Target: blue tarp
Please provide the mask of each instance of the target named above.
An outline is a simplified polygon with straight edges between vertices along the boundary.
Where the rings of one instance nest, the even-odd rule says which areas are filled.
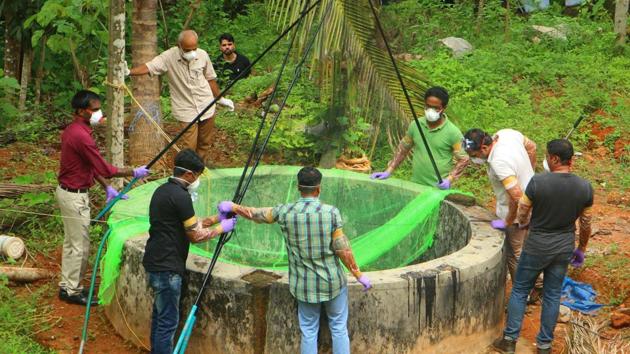
[[[587,314],[591,314],[601,308],[604,305],[599,304],[594,301],[597,294],[594,290],[591,285],[575,281],[567,276],[566,275],[563,281],[562,291],[561,304],[570,308],[571,309]]]

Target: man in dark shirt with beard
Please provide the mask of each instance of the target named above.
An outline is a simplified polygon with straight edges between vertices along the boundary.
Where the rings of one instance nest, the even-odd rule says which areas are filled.
[[[548,142],[546,160],[551,173],[537,174],[530,181],[519,203],[517,213],[517,222],[521,228],[529,226],[529,233],[524,245],[519,261],[508,306],[508,316],[503,336],[494,342],[493,347],[503,353],[514,353],[516,342],[519,335],[526,306],[527,296],[533,287],[536,279],[542,271],[544,275],[543,296],[540,331],[537,337],[537,353],[550,353],[554,330],[558,315],[563,281],[569,264],[578,268],[584,263],[584,255],[591,232],[591,208],[593,204],[593,191],[589,182],[571,173],[573,157],[573,148],[571,143],[563,138]],[[575,248],[575,222],[578,218],[580,223],[579,246]],[[532,214],[529,225],[527,219],[531,208]]]
[[[217,81],[222,88],[235,79],[240,73],[245,71],[249,67],[250,63],[249,59],[242,54],[237,52],[233,35],[224,32],[219,38],[220,47],[219,47],[222,54],[217,57],[214,63],[215,65],[217,76]],[[247,70],[242,76],[241,78],[245,78],[251,74],[250,70]]]

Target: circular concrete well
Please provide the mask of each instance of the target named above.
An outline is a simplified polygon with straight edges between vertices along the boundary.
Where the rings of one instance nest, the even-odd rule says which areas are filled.
[[[481,207],[461,205],[445,200],[438,205],[438,209],[419,226],[414,227],[401,242],[382,250],[380,241],[371,242],[372,249],[363,244],[354,252],[359,261],[364,253],[377,253],[378,257],[362,263],[374,287],[367,293],[361,292],[361,286],[350,276],[348,281],[350,314],[348,323],[352,352],[357,353],[481,353],[500,332],[504,310],[505,262],[503,235],[488,225],[492,215]],[[240,219],[235,234],[227,245],[213,273],[213,281],[205,293],[188,347],[188,353],[298,353],[300,340],[296,300],[289,294],[283,238],[277,225],[259,225]],[[131,194],[131,199],[117,204],[109,221],[116,228],[116,220],[124,220],[125,227],[118,230],[118,241],[123,247],[119,266],[106,258],[105,273],[113,266],[120,272],[110,289],[100,291],[111,295],[105,313],[122,337],[134,343],[149,345],[152,297],[141,262],[146,238],[148,205],[152,192],[163,180],[137,187]],[[336,170],[322,170],[324,175],[321,200],[339,207],[344,221],[344,230],[355,246],[363,235],[397,217],[418,195],[435,192],[412,183],[398,180],[372,181],[365,175]],[[295,183],[298,166],[261,166],[258,170],[243,204],[254,206],[271,206],[296,200],[298,196]],[[198,215],[209,215],[219,200],[230,199],[242,169],[224,169],[208,172],[195,205]],[[209,263],[214,242],[193,247],[187,263],[188,281],[183,294],[182,325]],[[330,352],[331,343],[324,315],[320,329],[320,352]]]

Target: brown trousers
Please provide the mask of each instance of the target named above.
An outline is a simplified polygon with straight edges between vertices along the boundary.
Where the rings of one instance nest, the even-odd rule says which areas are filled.
[[[528,233],[528,229],[521,229],[515,226],[509,226],[505,231],[508,247],[508,256],[507,260],[509,273],[512,280],[515,279],[515,275],[517,267],[518,261],[520,257],[524,243]],[[542,273],[536,280],[535,288],[541,289],[543,286]]]
[[[180,138],[181,144],[179,144],[182,149],[188,148],[196,151],[204,163],[207,163],[207,159],[209,156],[209,152],[215,127],[214,117],[201,121],[194,125]],[[190,123],[180,122],[180,131]]]

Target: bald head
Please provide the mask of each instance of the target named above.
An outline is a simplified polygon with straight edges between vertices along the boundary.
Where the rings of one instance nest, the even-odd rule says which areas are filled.
[[[178,39],[178,43],[184,52],[197,49],[198,45],[198,36],[196,32],[192,30],[184,30],[179,34]]]

